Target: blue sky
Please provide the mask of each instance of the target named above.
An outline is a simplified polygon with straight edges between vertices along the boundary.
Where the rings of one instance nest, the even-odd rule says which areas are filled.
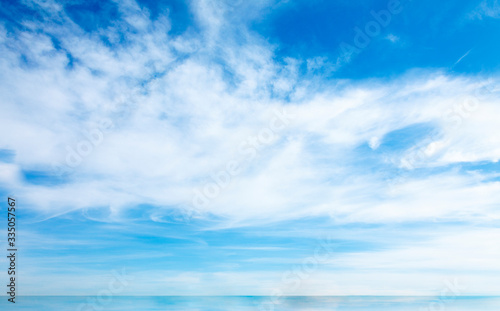
[[[401,74],[412,68],[439,68],[455,73],[474,73],[495,72],[498,68],[498,62],[494,56],[498,54],[499,48],[498,41],[491,38],[498,32],[498,22],[478,15],[482,6],[476,1],[441,1],[437,3],[430,1],[401,1],[400,12],[391,17],[389,23],[378,35],[371,39],[370,45],[348,65],[335,72],[335,77],[346,78],[359,78],[386,77]],[[375,19],[371,11],[378,13],[382,10],[387,10],[388,1],[295,1],[269,12],[269,18],[264,18],[254,23],[253,28],[278,46],[278,57],[292,56],[309,58],[321,56],[333,59],[342,53],[340,46],[342,42],[352,44],[355,34],[355,26],[364,30],[367,23]],[[466,62],[454,66],[456,61],[468,51],[470,51]],[[491,3],[492,8],[499,4]]]
[[[287,1],[269,0],[247,1],[79,1],[26,0],[2,2],[0,10],[0,194],[16,196],[19,206],[21,295],[96,295],[114,271],[125,271],[134,280],[119,295],[273,295],[278,289],[286,295],[426,295],[439,293],[446,282],[459,282],[462,295],[490,295],[498,292],[500,172],[499,99],[500,5],[499,1]],[[327,250],[327,256],[318,256],[318,249]]]

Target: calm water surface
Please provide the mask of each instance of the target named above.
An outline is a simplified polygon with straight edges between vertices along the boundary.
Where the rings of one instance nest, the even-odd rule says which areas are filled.
[[[465,310],[478,311],[500,311],[500,297],[460,297],[453,299],[441,299],[437,297],[290,297],[282,298],[280,304],[272,304],[272,297],[116,297],[99,300],[95,297],[69,297],[65,296],[39,297],[18,297],[15,305],[7,301],[7,297],[3,296],[0,301],[0,310],[36,310],[41,311],[48,310],[52,311],[67,310],[84,311],[117,310],[135,310],[139,311],[166,310],[195,310],[202,311],[229,310],[233,311],[268,310],[282,311],[287,310],[305,310],[309,311],[332,310],[400,311],[435,311],[440,310],[445,311],[461,311]]]

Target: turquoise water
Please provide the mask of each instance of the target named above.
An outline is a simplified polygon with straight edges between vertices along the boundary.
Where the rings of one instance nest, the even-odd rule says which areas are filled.
[[[199,311],[226,310],[238,311],[257,310],[305,310],[309,311],[330,310],[364,310],[375,311],[379,310],[390,311],[439,311],[461,311],[465,310],[478,311],[500,310],[500,297],[463,297],[444,299],[437,297],[308,297],[290,297],[282,298],[279,304],[272,303],[272,297],[111,297],[103,297],[102,301],[94,297],[79,297],[53,296],[51,297],[18,297],[15,305],[7,301],[7,297],[1,297],[0,310],[34,310],[41,311],[48,310],[52,311],[67,310],[84,311],[117,310],[136,310],[140,311],[161,310],[195,310]]]

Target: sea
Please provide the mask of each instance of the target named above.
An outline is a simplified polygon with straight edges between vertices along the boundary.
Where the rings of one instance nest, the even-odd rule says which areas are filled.
[[[388,311],[477,311],[500,311],[500,297],[467,297],[461,296],[452,298],[448,297],[415,297],[345,296],[341,297],[319,296],[306,296],[282,297],[278,299],[274,297],[256,296],[195,297],[191,296],[175,297],[171,296],[140,297],[122,296],[107,297],[83,296],[22,296],[16,297],[16,304],[9,302],[4,295],[0,301],[0,310],[5,311],[10,310],[63,311],[67,310],[74,311],[134,310],[141,311],[163,310],[202,311],[228,310],[235,311],[270,311],[293,310],[320,311],[326,310],[371,311],[383,310]]]

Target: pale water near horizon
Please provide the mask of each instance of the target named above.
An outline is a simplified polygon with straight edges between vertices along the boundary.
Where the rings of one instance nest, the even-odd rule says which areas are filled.
[[[280,304],[272,304],[272,297],[241,296],[219,297],[173,297],[169,296],[159,297],[104,297],[99,301],[95,296],[56,296],[44,297],[26,296],[16,297],[17,302],[13,304],[7,301],[7,297],[3,296],[0,302],[0,310],[32,310],[43,311],[47,310],[54,311],[73,310],[78,311],[133,310],[142,311],[165,310],[201,311],[230,310],[234,311],[267,310],[272,311],[299,310],[318,311],[322,310],[371,311],[435,311],[439,310],[462,311],[468,310],[473,311],[500,311],[500,297],[463,297],[451,298],[429,297],[381,297],[373,296],[323,297],[302,296],[298,297],[283,297]]]

